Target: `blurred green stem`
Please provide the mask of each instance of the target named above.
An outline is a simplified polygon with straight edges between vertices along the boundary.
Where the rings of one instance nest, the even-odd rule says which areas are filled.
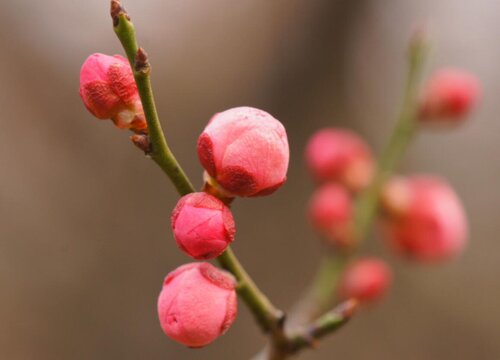
[[[335,287],[331,284],[336,284],[343,268],[348,258],[348,254],[338,253],[334,254],[328,251],[323,257],[317,271],[309,290],[306,294],[307,298],[305,301],[306,305],[303,310],[308,312],[303,317],[308,320],[315,319],[330,307],[334,298]]]
[[[170,150],[161,127],[155,104],[150,78],[151,68],[146,53],[138,46],[134,26],[129,17],[118,0],[112,0],[111,5],[111,13],[113,20],[115,32],[121,43],[126,53],[134,74],[148,126],[149,136],[152,147],[151,157],[168,176],[181,196],[195,191],[195,189]],[[240,263],[230,247],[217,258],[222,267],[231,272],[238,281],[238,293],[248,306],[262,327],[267,331],[271,331],[276,338],[281,337],[281,331],[283,315],[259,289]]]
[[[355,227],[358,241],[361,242],[367,237],[376,214],[378,208],[380,191],[385,183],[393,174],[405,153],[406,149],[413,138],[417,127],[418,113],[418,92],[423,68],[429,47],[423,34],[419,33],[415,35],[410,44],[408,58],[408,71],[402,107],[396,125],[390,138],[380,156],[375,173],[374,179],[371,184],[365,191],[361,193],[356,203],[355,220]]]

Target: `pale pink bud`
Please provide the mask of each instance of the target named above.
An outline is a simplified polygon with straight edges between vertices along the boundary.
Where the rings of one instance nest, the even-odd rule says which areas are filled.
[[[339,295],[341,299],[347,299],[354,298],[361,302],[366,303],[375,301],[381,298],[388,290],[391,284],[392,278],[392,273],[388,265],[383,261],[376,258],[366,257],[355,260],[349,264],[341,276],[339,283]]]
[[[196,348],[202,347],[212,342],[225,333],[237,316],[237,301],[235,289],[236,283],[233,277],[228,273],[218,269],[209,263],[191,263],[182,266],[173,271],[165,279],[158,300],[158,313],[161,326],[165,334],[174,340],[189,347]]]
[[[467,240],[468,229],[466,216],[461,201],[451,187],[441,179],[429,176],[415,176],[407,178],[396,178],[388,182],[383,191],[381,200],[383,213],[382,223],[384,234],[391,246],[408,257],[420,261],[436,261],[448,258],[461,252],[465,245]]]
[[[100,119],[112,119],[117,127],[137,131],[143,130],[147,127],[141,103],[136,85],[129,62],[123,57],[119,55],[110,56],[98,53],[89,56],[82,66],[80,74],[80,95],[87,109],[96,117]]]
[[[266,112],[255,108],[247,107],[237,107],[214,115],[199,138],[198,143],[198,155],[201,163],[207,172],[227,193],[245,197],[266,195],[275,191],[285,182],[289,159],[289,150],[286,132],[282,124],[276,119]]]
[[[315,191],[309,203],[309,216],[311,223],[317,232],[323,236],[330,244],[340,248],[352,246],[354,242],[352,222],[353,220],[353,209],[351,196],[346,189],[337,184],[331,183],[322,186]]]
[[[315,180],[320,183],[334,181],[346,186],[352,191],[358,191],[364,188],[370,183],[373,176],[374,167],[374,163],[371,151],[363,139],[353,132],[348,130],[332,128],[325,128],[315,133],[309,140],[306,150],[306,162]]]
[[[479,82],[475,76],[469,73],[459,69],[449,68],[445,68],[434,73],[427,82],[424,88],[420,106],[420,117],[422,121],[434,121],[455,123],[459,122],[465,118],[478,101],[480,94],[480,86]]]
[[[209,259],[214,258],[221,254],[233,240],[235,235],[235,223],[230,209],[220,200],[213,196],[203,192],[198,192],[183,196],[178,202],[172,213],[171,221],[175,239],[179,247],[187,254],[196,259]]]

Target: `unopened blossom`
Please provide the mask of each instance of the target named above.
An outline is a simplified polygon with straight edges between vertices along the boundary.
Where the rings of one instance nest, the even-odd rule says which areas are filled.
[[[314,192],[309,203],[309,207],[308,212],[311,223],[315,230],[325,238],[328,243],[337,247],[348,247],[354,244],[353,229],[353,207],[351,194],[342,186],[334,183],[329,183],[321,186]]]
[[[392,272],[388,265],[383,261],[379,259],[370,257],[366,257],[355,260],[347,266],[340,278],[338,291],[341,299],[348,299],[353,298],[363,303],[367,303],[375,301],[381,298],[388,290],[391,284],[392,278]]]
[[[127,129],[138,132],[144,131],[147,126],[144,115],[142,105],[130,65],[127,59],[119,55],[110,56],[98,53],[89,56],[82,66],[80,74],[80,95],[86,107],[93,115],[99,119],[111,119],[118,128]]]
[[[475,76],[465,71],[454,68],[444,68],[434,73],[427,82],[424,87],[420,105],[420,117],[422,121],[431,122],[457,123],[464,120],[478,102],[481,90],[479,81]]]
[[[374,163],[372,154],[370,149],[363,139],[355,133],[349,130],[334,128],[326,128],[316,132],[310,139],[307,146],[305,155],[307,164],[315,180],[320,183],[329,182],[336,182],[348,187],[352,191],[358,191],[365,188],[370,182],[373,176],[374,168]]]
[[[233,240],[235,235],[235,224],[231,211],[222,201],[211,195],[204,192],[198,192],[183,196],[178,202],[172,213],[171,219],[172,227],[175,239],[179,247],[190,256],[196,259],[210,259],[216,257],[222,253]]]
[[[199,138],[197,148],[200,161],[209,176],[208,182],[213,186],[217,187],[229,197],[234,196],[248,197],[266,195],[275,191],[285,182],[289,159],[289,150],[286,132],[282,124],[267,112],[251,107],[237,107],[214,115]]]
[[[421,261],[437,261],[449,258],[460,253],[463,249],[467,242],[468,228],[466,215],[462,203],[452,188],[442,179],[430,176],[414,176],[409,178],[400,177],[394,178],[386,184],[382,194],[382,230],[388,243],[399,252],[410,258]]]
[[[212,342],[225,333],[237,316],[237,301],[235,289],[236,283],[233,277],[228,273],[219,269],[208,263],[191,263],[182,266],[170,273],[165,279],[158,300],[158,310],[159,320],[164,333],[172,339],[189,347],[196,348],[202,347]]]

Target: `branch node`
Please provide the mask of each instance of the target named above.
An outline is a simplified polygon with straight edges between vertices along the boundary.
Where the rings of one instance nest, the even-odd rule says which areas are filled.
[[[149,136],[146,134],[135,134],[131,136],[130,135],[130,139],[134,145],[144,152],[145,155],[148,156],[152,153],[152,145]]]
[[[143,48],[139,48],[136,54],[134,64],[134,68],[136,72],[141,72],[139,73],[147,74],[150,70],[150,65],[147,53],[145,51]]]
[[[277,326],[281,329],[283,329],[287,318],[287,314],[283,311],[279,310],[278,312],[277,319]]]

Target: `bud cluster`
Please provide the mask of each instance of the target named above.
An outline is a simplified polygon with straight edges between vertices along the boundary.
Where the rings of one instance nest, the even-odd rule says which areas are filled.
[[[268,113],[258,109],[247,107],[241,107],[224,111],[213,116],[198,140],[198,153],[201,163],[205,170],[205,191],[187,194],[180,199],[172,212],[171,219],[173,234],[179,248],[187,255],[195,259],[212,259],[222,254],[234,239],[236,231],[234,218],[228,205],[235,196],[248,197],[265,195],[274,192],[285,182],[289,156],[288,142],[285,130],[282,124]],[[201,347],[213,341],[227,330],[234,320],[237,312],[235,289],[235,282],[231,275],[206,263],[195,263],[182,266],[167,276],[158,301],[158,312],[162,328],[169,337],[189,347]]]

